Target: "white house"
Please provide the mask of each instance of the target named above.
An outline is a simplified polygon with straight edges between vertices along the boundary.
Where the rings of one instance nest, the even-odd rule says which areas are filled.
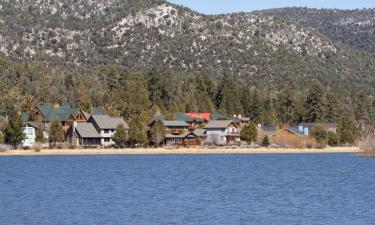
[[[27,122],[24,124],[24,128],[25,138],[22,142],[22,146],[27,147],[31,147],[35,144],[36,140],[36,135],[37,129],[41,129],[43,125],[43,123],[39,122]],[[45,131],[43,131],[44,137],[46,139],[48,139],[48,133]]]
[[[222,145],[235,144],[240,143],[240,128],[231,120],[213,120],[204,127],[206,131],[206,133],[207,137],[206,142],[218,145]]]

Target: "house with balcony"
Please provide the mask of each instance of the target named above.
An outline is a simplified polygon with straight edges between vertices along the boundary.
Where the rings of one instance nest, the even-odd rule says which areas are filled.
[[[105,147],[112,146],[116,143],[112,139],[112,137],[115,133],[117,127],[122,124],[128,133],[129,127],[127,123],[125,122],[123,118],[115,117],[111,117],[107,115],[91,115],[86,123],[82,123],[74,122],[69,130],[68,135],[68,140],[72,145],[77,146],[103,146]]]
[[[231,120],[213,120],[207,124],[204,128],[206,131],[206,137],[207,135],[206,143],[210,144],[219,145],[232,145],[239,144],[240,142],[240,130],[241,130],[239,126]]]
[[[90,114],[80,109],[74,108],[69,105],[49,104],[45,104],[43,105],[39,105],[35,106],[31,113],[22,113],[21,116],[24,122],[34,122],[41,123],[44,129],[48,130],[53,120],[56,118],[60,121],[62,130],[66,136],[68,130],[73,124],[74,122],[81,123],[85,123],[90,118]]]
[[[43,131],[44,137],[47,141],[48,137],[48,133],[47,131],[43,129],[43,123],[39,122],[25,122],[23,127],[25,136],[25,138],[22,142],[22,146],[25,147],[32,147],[36,142],[36,134],[38,129],[42,129]]]

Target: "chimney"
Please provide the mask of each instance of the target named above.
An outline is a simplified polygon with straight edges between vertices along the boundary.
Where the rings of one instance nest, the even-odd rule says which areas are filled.
[[[241,119],[242,117],[242,115],[238,115],[238,118]]]
[[[57,103],[53,104],[53,106],[54,109],[59,109],[60,107],[61,106]]]

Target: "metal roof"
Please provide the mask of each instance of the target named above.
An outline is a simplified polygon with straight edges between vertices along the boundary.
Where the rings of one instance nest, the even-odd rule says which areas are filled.
[[[180,121],[176,120],[172,121],[164,120],[162,121],[164,126],[167,127],[189,127],[189,123],[188,125],[185,121]]]

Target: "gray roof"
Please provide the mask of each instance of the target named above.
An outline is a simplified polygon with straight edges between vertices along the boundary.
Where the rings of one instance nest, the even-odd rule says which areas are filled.
[[[77,134],[82,138],[100,138],[100,135],[93,125],[92,123],[78,123],[76,129]]]
[[[43,128],[43,123],[41,122],[28,121],[28,122],[23,123],[26,125],[28,125],[37,129],[41,128],[42,126]]]
[[[274,126],[272,125],[263,125],[260,127],[258,127],[256,128],[265,132],[276,132],[277,130],[278,129]]]
[[[100,129],[116,129],[118,125],[123,124],[125,128],[125,129],[129,129],[129,127],[127,123],[125,122],[123,118],[118,118],[110,117],[106,115],[92,115],[91,117],[95,122]]]
[[[292,126],[286,129],[288,129],[288,130],[300,136],[306,136],[303,134],[305,133],[300,131],[298,126]]]
[[[195,129],[193,133],[199,137],[203,137],[206,136],[206,130],[204,129]]]
[[[234,122],[231,120],[212,120],[211,122],[207,124],[207,125],[203,128],[208,129],[226,128],[232,123]]]
[[[189,127],[189,123],[188,125],[185,121],[177,121],[175,120],[173,121],[164,120],[162,121],[164,126],[167,127]]]
[[[85,119],[89,119],[91,115],[89,115],[91,114],[83,110],[82,111],[83,115],[87,118]]]

